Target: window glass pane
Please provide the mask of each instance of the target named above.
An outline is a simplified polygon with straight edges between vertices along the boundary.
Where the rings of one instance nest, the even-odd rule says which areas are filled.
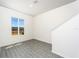
[[[19,19],[19,27],[24,27],[24,19]]]
[[[12,35],[18,35],[18,18],[12,17],[11,21],[12,29]]]
[[[18,27],[12,27],[12,35],[18,35]]]
[[[24,35],[24,27],[19,27],[19,33],[20,35]]]
[[[19,33],[20,35],[24,35],[24,19],[19,19]]]
[[[18,27],[18,18],[12,17],[12,22],[11,20],[12,26],[13,27]]]

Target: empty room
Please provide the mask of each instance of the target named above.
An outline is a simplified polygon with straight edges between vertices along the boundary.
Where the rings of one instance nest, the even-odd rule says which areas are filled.
[[[79,0],[0,0],[0,58],[79,58]]]

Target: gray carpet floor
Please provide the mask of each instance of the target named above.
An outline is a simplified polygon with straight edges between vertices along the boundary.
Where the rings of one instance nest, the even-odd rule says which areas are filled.
[[[61,58],[61,57],[51,52],[52,50],[52,45],[47,43],[36,40],[32,39],[34,40],[29,40],[25,42],[24,42],[20,45],[19,45],[6,49],[6,47],[3,47],[0,55],[2,55],[0,57],[3,58]]]

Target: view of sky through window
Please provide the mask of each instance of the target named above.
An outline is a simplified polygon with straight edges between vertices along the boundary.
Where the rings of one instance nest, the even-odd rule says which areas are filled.
[[[12,22],[11,20],[12,24],[12,27],[18,27],[18,18],[12,17]]]

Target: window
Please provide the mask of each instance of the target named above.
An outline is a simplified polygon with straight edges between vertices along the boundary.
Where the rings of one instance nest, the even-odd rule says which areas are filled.
[[[17,34],[21,35],[24,35],[24,19],[20,19],[13,17],[11,18],[12,30],[12,35],[19,35]]]

